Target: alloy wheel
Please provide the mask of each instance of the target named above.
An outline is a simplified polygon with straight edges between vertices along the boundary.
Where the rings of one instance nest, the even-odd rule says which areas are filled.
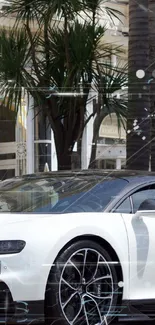
[[[106,323],[107,318],[111,312],[114,290],[113,279],[112,274],[109,263],[105,259],[97,250],[89,248],[85,248],[77,251],[72,254],[63,267],[60,279],[59,286],[59,301],[62,312],[69,325],[81,324],[82,325],[93,325],[102,324]]]

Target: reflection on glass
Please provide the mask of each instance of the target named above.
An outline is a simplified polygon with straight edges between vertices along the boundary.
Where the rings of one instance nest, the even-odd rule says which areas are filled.
[[[114,197],[118,196],[121,191],[128,183],[125,179],[114,179],[109,177],[105,179],[96,177],[95,179],[77,176],[78,177],[57,177],[53,178],[47,177],[36,179],[26,180],[22,179],[19,183],[5,184],[1,183],[0,190],[0,195],[1,209],[8,209],[5,211],[20,212],[45,213],[57,214],[58,213],[93,212],[102,212]]]

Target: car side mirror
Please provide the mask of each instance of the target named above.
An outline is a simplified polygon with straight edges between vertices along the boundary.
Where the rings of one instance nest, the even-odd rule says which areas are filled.
[[[142,219],[144,217],[155,218],[155,210],[152,210],[140,211],[139,210],[134,214],[133,219]]]
[[[144,201],[140,204],[138,211],[135,213],[134,218],[135,219],[139,219],[143,217],[155,217],[155,200],[153,199],[148,199]]]
[[[147,199],[143,201],[140,205],[138,209],[138,211],[155,210],[155,199]]]

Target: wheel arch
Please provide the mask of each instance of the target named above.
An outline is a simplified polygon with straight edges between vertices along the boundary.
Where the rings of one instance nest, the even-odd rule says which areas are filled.
[[[123,283],[123,272],[121,264],[118,256],[115,250],[114,249],[106,240],[99,236],[86,234],[87,235],[83,235],[77,236],[72,239],[63,246],[55,259],[54,264],[56,260],[59,256],[60,256],[62,252],[74,243],[75,243],[81,240],[91,240],[102,246],[103,246],[103,248],[107,250],[108,253],[115,263],[116,262],[117,262],[116,267],[116,271],[118,279],[118,282],[122,281]],[[121,302],[123,292],[122,288],[120,289],[121,291],[119,297],[121,299],[119,299]],[[48,281],[47,279],[46,289],[45,294],[48,289]],[[50,272],[49,275],[50,277]],[[50,271],[51,273],[51,270]],[[48,278],[49,280],[49,277]],[[46,295],[45,296],[46,298]]]

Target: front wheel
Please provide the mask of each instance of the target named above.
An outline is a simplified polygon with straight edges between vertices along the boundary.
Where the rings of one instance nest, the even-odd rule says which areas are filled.
[[[119,289],[117,275],[114,265],[107,251],[100,245],[90,240],[82,240],[79,242],[74,243],[60,254],[57,259],[54,266],[51,271],[49,276],[46,295],[46,308],[45,312],[46,316],[46,323],[50,324],[65,325],[89,325],[106,324],[110,322],[115,315],[117,306]]]

